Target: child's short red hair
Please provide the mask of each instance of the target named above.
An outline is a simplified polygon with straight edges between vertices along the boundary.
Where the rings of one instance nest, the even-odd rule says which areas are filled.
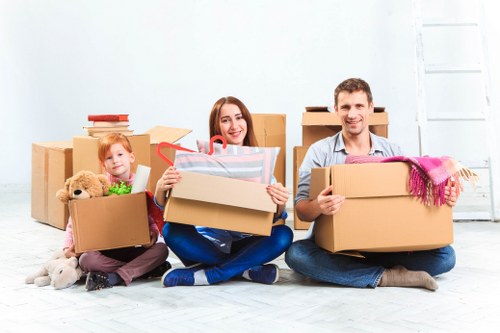
[[[106,156],[112,145],[117,144],[121,144],[127,152],[132,153],[132,148],[130,142],[126,136],[120,133],[111,133],[101,138],[99,142],[98,155],[100,161],[102,164],[105,160]]]

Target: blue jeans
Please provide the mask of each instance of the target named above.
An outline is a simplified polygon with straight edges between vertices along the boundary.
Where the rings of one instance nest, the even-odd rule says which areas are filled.
[[[401,265],[410,270],[425,271],[433,276],[450,271],[455,265],[455,253],[452,247],[448,246],[434,250],[406,252],[362,252],[366,259],[331,253],[319,247],[310,239],[305,239],[293,243],[286,252],[285,259],[287,265],[295,271],[315,280],[347,286],[360,288],[369,287],[376,287],[385,269],[398,265]]]
[[[208,282],[212,284],[228,280],[234,277],[239,276],[246,270],[252,267],[264,264],[276,258],[284,252],[289,247],[293,240],[293,233],[290,228],[284,225],[273,226],[270,236],[250,236],[233,242],[230,253],[224,253],[219,249],[209,240],[197,232],[194,226],[175,223],[166,223],[163,228],[162,232],[166,243],[170,248],[186,266],[191,264],[198,263],[203,263]]]

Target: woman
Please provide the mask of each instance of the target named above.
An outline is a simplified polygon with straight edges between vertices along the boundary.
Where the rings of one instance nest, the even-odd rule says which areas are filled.
[[[274,284],[279,279],[279,269],[275,264],[265,264],[273,260],[283,253],[290,245],[293,239],[293,233],[290,228],[284,225],[273,226],[270,236],[254,236],[231,231],[166,222],[163,231],[165,242],[187,267],[175,268],[166,272],[162,278],[165,287],[215,284],[236,277],[242,277],[251,281],[267,284]],[[209,118],[210,136],[221,135],[225,138],[228,144],[252,146],[257,145],[250,113],[244,104],[236,98],[230,96],[219,99],[214,105]],[[164,206],[166,202],[166,192],[175,186],[181,180],[180,173],[173,167],[169,167],[157,183],[155,200],[160,207]],[[287,215],[285,207],[289,195],[287,189],[281,184],[275,182],[267,187],[267,192],[278,207],[274,220],[286,219]]]

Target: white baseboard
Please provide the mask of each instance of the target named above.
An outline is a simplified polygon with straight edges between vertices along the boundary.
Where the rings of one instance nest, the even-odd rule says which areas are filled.
[[[31,184],[0,184],[0,193],[27,193],[31,192]]]

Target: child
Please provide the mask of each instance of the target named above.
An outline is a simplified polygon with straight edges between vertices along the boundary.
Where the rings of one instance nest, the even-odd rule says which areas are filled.
[[[168,254],[168,249],[161,236],[158,228],[150,212],[148,217],[150,232],[150,243],[142,247],[132,247],[99,251],[91,251],[83,253],[78,260],[82,269],[87,272],[86,289],[90,291],[106,288],[110,288],[115,285],[122,284],[129,285],[133,279],[140,277],[159,277],[171,267],[167,260]],[[98,153],[99,159],[106,172],[111,184],[123,181],[129,185],[133,184],[135,176],[131,171],[131,166],[135,160],[135,156],[132,151],[130,142],[123,134],[113,133],[104,137],[100,140]],[[64,249],[66,257],[75,256],[71,221],[71,217],[66,229]]]

